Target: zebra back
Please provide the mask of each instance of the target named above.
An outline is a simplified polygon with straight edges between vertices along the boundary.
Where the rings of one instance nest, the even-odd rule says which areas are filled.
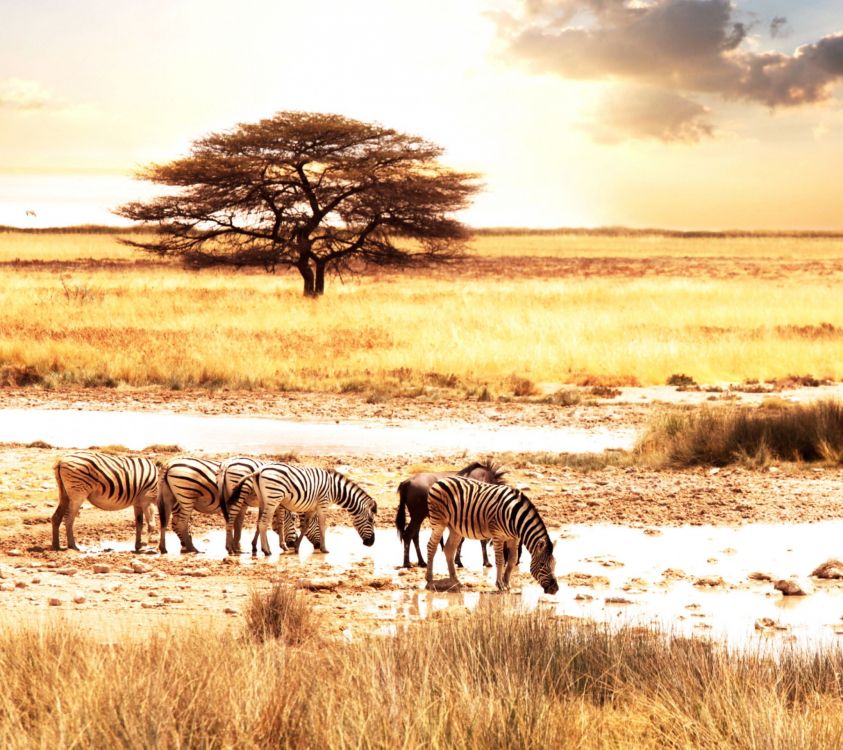
[[[233,493],[237,485],[259,470],[265,463],[260,460],[243,456],[228,459],[222,462],[217,473],[217,487],[221,501],[227,508],[232,509]],[[255,505],[255,496],[253,482],[249,482],[249,484],[241,489],[237,505],[244,503],[251,505]]]
[[[61,458],[55,465],[56,480],[65,490],[96,498],[116,507],[126,507],[143,495],[156,497],[158,482],[158,467],[155,461],[146,457],[122,455],[91,451],[77,451]]]

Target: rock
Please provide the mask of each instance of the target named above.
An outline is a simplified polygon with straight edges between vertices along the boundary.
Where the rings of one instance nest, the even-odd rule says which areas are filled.
[[[662,571],[662,575],[664,579],[668,581],[673,580],[685,580],[689,577],[684,571],[680,569],[669,568]]]
[[[843,561],[831,559],[818,566],[811,574],[812,576],[822,579],[843,579]]]
[[[36,585],[41,583],[41,577],[39,576],[34,576],[31,580],[31,584]]]
[[[223,611],[225,614],[234,615],[238,614],[238,610],[232,607],[225,607]]]
[[[163,603],[180,603],[184,602],[184,598],[175,594],[174,596],[167,596],[163,597]]]
[[[558,581],[569,586],[606,587],[610,585],[609,577],[579,572],[573,572],[562,576],[558,577]]]
[[[147,609],[156,608],[160,606],[162,606],[157,602],[150,602],[144,601],[142,602],[141,603],[141,607]]]
[[[324,578],[320,579],[306,578],[297,580],[296,584],[297,588],[313,591],[334,590],[340,586],[340,580],[335,578]]]
[[[23,556],[23,551],[17,548],[16,548],[8,551],[7,554],[12,557],[19,557]]]
[[[630,600],[623,597],[612,596],[614,597],[608,597],[604,600],[606,604],[619,605],[628,605],[634,603]]]
[[[105,574],[111,572],[111,566],[103,564],[95,564],[93,567],[93,572],[97,574]]]
[[[775,580],[771,574],[759,571],[755,571],[748,574],[748,579],[756,581],[771,581]]]
[[[592,601],[594,598],[591,594],[579,593],[575,596],[575,600],[580,601]]]
[[[725,585],[724,579],[720,576],[705,576],[696,579],[693,585],[700,587],[719,587]]]
[[[130,566],[132,571],[137,574],[142,574],[150,572],[152,569],[148,566],[141,562],[137,561],[132,561]]]
[[[17,580],[14,584],[16,588],[27,588],[29,584],[26,582],[21,580]]]
[[[771,618],[767,617],[763,617],[756,620],[754,625],[755,629],[761,631],[775,628],[776,624],[775,620]]]
[[[118,569],[118,572],[121,573],[127,574],[131,574],[135,572],[133,568],[129,566],[123,566]]]
[[[186,571],[185,574],[186,575],[194,577],[206,577],[211,575],[211,570],[206,567],[201,567],[192,570]]]
[[[658,529],[654,528],[648,528],[644,529],[643,533],[648,536],[652,536],[653,537],[662,535],[662,531]]]
[[[80,592],[76,592],[73,597],[73,602],[76,604],[83,604],[86,600],[84,593]]]
[[[59,606],[63,603],[61,599],[57,597],[52,597],[48,598],[48,605],[51,606]]]
[[[70,567],[63,567],[65,568],[60,568],[55,571],[58,575],[73,576],[78,572],[76,568]]]
[[[387,577],[378,577],[380,578],[375,578],[369,581],[368,584],[371,588],[377,589],[381,589],[390,587],[392,583],[391,579]]]
[[[0,591],[5,592],[9,592],[14,591],[16,588],[15,582],[7,581],[0,584]]]
[[[795,578],[790,579],[782,579],[775,582],[774,589],[781,591],[784,596],[798,596],[807,595],[813,593],[813,586],[807,581],[802,581]]]

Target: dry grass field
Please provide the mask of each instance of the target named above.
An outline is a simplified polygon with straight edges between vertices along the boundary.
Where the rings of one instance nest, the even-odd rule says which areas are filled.
[[[264,639],[266,629],[214,633],[212,644],[201,625],[157,628],[145,638],[130,637],[107,645],[67,624],[4,628],[0,645],[0,740],[5,748],[55,747],[258,748],[478,748],[495,747],[666,748],[778,748],[792,750],[839,747],[843,737],[843,656],[839,650],[818,656],[793,651],[776,659],[760,654],[731,655],[702,641],[668,638],[634,627],[611,633],[605,628],[567,622],[545,613],[521,615],[488,605],[471,617],[445,617],[401,630],[392,638],[367,638],[350,644],[327,638],[322,623],[306,615],[307,603],[291,603],[296,611],[270,612],[259,597],[251,605],[279,638]]]
[[[35,382],[51,387],[74,384],[193,386],[371,392],[376,399],[395,393],[418,395],[446,388],[458,397],[529,396],[569,383],[662,384],[673,374],[686,373],[702,384],[809,374],[836,380],[843,378],[843,308],[839,304],[839,283],[843,275],[843,240],[778,237],[700,238],[538,235],[479,236],[466,259],[452,268],[410,272],[373,272],[353,279],[331,280],[326,296],[316,302],[302,298],[298,276],[226,271],[191,272],[138,253],[107,235],[2,233],[0,239],[0,362],[5,382]]]

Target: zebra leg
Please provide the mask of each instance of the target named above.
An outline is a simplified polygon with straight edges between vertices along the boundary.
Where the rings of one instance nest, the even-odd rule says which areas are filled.
[[[135,530],[136,534],[135,543],[135,552],[139,552],[143,548],[142,539],[145,516],[146,506],[136,504],[134,505],[135,525]]]
[[[185,504],[184,502],[179,502],[176,506],[173,517],[173,526],[181,542],[181,553],[198,553],[199,551],[192,542],[192,538],[190,532],[190,521],[192,517],[193,506]]]
[[[67,541],[67,548],[80,551],[76,544],[73,528],[76,516],[78,515],[82,503],[81,499],[71,498],[68,508],[65,515],[65,525]]]
[[[320,507],[316,512],[316,516],[318,524],[320,538],[319,551],[324,554],[329,553],[326,544],[326,533],[327,525],[324,512]],[[302,533],[305,533],[305,527],[302,528]]]
[[[270,520],[273,516],[278,503],[270,506],[261,499],[259,511],[258,524],[256,535],[260,535],[261,547],[262,551],[265,556],[269,556],[271,552],[269,545],[267,532]],[[256,544],[253,540],[253,549],[256,553]]]
[[[451,588],[459,588],[460,584],[457,578],[455,566],[455,556],[462,541],[463,537],[452,528],[444,548],[449,574],[449,578],[452,584]]]
[[[516,565],[519,539],[515,539],[507,540],[505,543],[505,548],[507,552],[507,561],[503,576],[503,582],[506,590],[509,590],[511,575]]]
[[[464,566],[461,560],[461,552],[463,544],[464,539],[462,539],[457,547],[455,559],[455,565],[458,567],[463,568]]]
[[[59,531],[62,520],[64,520],[70,504],[70,499],[61,483],[59,485],[59,503],[52,517],[52,550],[60,550],[60,546]]]
[[[483,565],[485,567],[491,567],[492,565],[489,559],[488,554],[488,545],[491,540],[488,539],[480,540],[482,553]]]
[[[501,591],[507,590],[508,586],[504,581],[504,568],[505,564],[504,557],[504,543],[502,540],[494,539],[493,544],[495,556],[496,568],[496,587]]]
[[[434,527],[428,543],[428,555],[426,575],[427,589],[431,590],[435,589],[433,582],[433,563],[436,552],[444,531],[444,527],[439,528]]]

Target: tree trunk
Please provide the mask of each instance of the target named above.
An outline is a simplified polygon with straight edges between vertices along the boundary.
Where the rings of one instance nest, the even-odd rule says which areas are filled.
[[[315,269],[316,271],[314,288],[315,296],[320,296],[324,294],[325,266],[325,262],[317,262]]]
[[[314,273],[307,258],[303,258],[297,263],[297,267],[303,279],[303,292],[305,297],[316,297],[317,295]]]

